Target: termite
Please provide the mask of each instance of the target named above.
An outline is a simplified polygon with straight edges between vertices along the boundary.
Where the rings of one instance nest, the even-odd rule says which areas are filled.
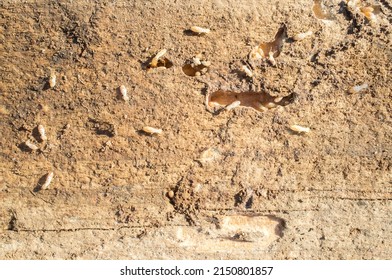
[[[243,65],[242,68],[243,71],[245,72],[246,76],[251,77],[249,78],[253,77],[253,72],[245,65]]]
[[[268,111],[269,108],[266,107],[262,104],[259,105],[259,110],[264,112]]]
[[[310,132],[310,128],[301,126],[299,125],[291,125],[290,128],[292,131],[299,133],[306,133]]]
[[[370,21],[375,21],[376,19],[376,15],[374,13],[374,8],[371,6],[367,6],[369,7],[361,7],[360,10],[366,18]]]
[[[192,59],[193,61],[194,66],[202,65],[201,64],[201,62],[199,57],[197,56]]]
[[[274,52],[269,52],[269,56],[268,59],[273,66],[277,65],[276,64],[276,61],[274,57]]]
[[[206,28],[204,28],[197,26],[193,26],[189,29],[193,32],[199,34],[206,34],[210,32],[210,29]]]
[[[234,101],[234,102],[230,104],[225,107],[225,110],[229,111],[235,108],[240,106],[241,102],[239,101]]]
[[[147,133],[150,134],[162,134],[162,129],[152,128],[154,127],[144,126],[142,130]]]
[[[41,124],[39,125],[38,126],[38,130],[40,137],[42,141],[46,141],[47,139],[47,138],[44,126]]]
[[[174,197],[174,193],[171,189],[170,191],[168,191],[167,195],[169,198],[173,198]]]
[[[308,37],[312,35],[314,33],[311,31],[306,31],[308,32],[300,33],[298,34],[293,37],[293,38],[295,41],[299,41],[303,40]]]
[[[129,96],[128,96],[126,87],[123,85],[122,84],[119,88],[120,94],[121,94],[121,98],[125,101],[128,101],[129,100]]]
[[[368,84],[366,83],[364,83],[364,84],[351,87],[349,90],[350,95],[351,94],[354,94],[359,93],[359,92],[368,88]]]
[[[277,107],[278,105],[272,102],[267,102],[269,103],[264,104],[264,108],[265,107],[269,109],[272,109]]]
[[[38,146],[37,146],[34,144],[29,141],[31,140],[28,140],[24,143],[30,150],[35,151],[39,149]]]
[[[162,49],[162,50],[158,52],[152,60],[150,64],[151,67],[157,67],[159,61],[161,57],[165,55],[167,51],[166,49]]]
[[[41,189],[45,190],[46,188],[47,190],[53,178],[54,174],[55,173],[51,172],[47,174],[46,177],[45,182],[42,184]]]
[[[275,103],[279,103],[283,98],[284,97],[276,97],[274,100]]]
[[[50,88],[51,88],[55,87],[56,83],[56,76],[54,72],[53,71],[50,75],[49,80],[49,84]]]

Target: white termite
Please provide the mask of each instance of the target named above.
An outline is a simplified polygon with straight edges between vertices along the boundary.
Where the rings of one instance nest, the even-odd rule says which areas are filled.
[[[162,57],[166,54],[167,50],[166,49],[162,49],[162,50],[158,52],[152,60],[150,64],[151,67],[157,67],[159,61],[161,57]]]
[[[197,57],[197,56],[193,58],[193,62],[194,66],[196,66],[201,65],[201,61],[199,57]]]
[[[167,196],[170,198],[173,198],[175,194],[174,195],[174,191],[171,190],[167,192]]]
[[[274,57],[274,52],[269,52],[269,54],[268,59],[273,66],[277,65],[276,64],[276,61]]]
[[[225,110],[228,111],[233,110],[235,108],[240,106],[241,102],[237,100],[238,101],[235,101],[225,107]]]
[[[24,143],[30,150],[35,151],[39,149],[38,146],[37,146],[34,144],[30,142],[32,141],[28,140]]]
[[[151,134],[162,134],[162,129],[158,129],[153,127],[148,126],[144,126],[142,130],[146,133]]]
[[[377,20],[377,16],[375,15],[379,13],[379,11],[378,6],[370,6],[366,7],[362,7],[359,9],[364,16],[372,23],[376,22]],[[377,9],[377,10],[375,9],[376,7]]]
[[[44,127],[41,123],[39,126],[38,124],[38,130],[40,137],[42,141],[46,141],[47,139],[46,132]]]
[[[204,28],[197,26],[193,26],[189,29],[193,32],[199,34],[206,34],[210,32],[210,29],[206,28]]]
[[[278,105],[272,102],[267,102],[269,103],[264,104],[264,108],[265,107],[269,109],[272,109],[277,107]]]
[[[354,94],[359,93],[359,92],[368,88],[368,84],[367,83],[363,83],[365,84],[359,85],[354,86],[349,89],[349,93]]]
[[[368,19],[370,22],[376,22],[377,20],[377,18],[375,14],[374,13],[370,13],[366,15],[365,13],[365,15]]]
[[[259,105],[259,110],[264,112],[268,111],[268,108],[266,107],[262,104]]]
[[[370,21],[376,21],[376,18],[377,20],[375,13],[374,15],[374,10],[373,6],[370,6],[366,7],[361,7],[360,10],[365,17]]]
[[[253,72],[245,65],[243,65],[242,68],[243,71],[245,72],[246,76],[251,77],[249,78],[253,77]]]
[[[129,100],[129,96],[128,96],[126,87],[123,85],[122,84],[119,88],[119,89],[121,96],[122,100],[127,101]]]
[[[299,133],[308,133],[310,132],[310,128],[301,126],[299,125],[291,125],[290,128],[292,131]]]
[[[53,178],[54,174],[55,173],[51,172],[47,174],[46,177],[45,182],[42,184],[41,189],[46,190],[44,189],[48,189],[51,182]]]
[[[278,102],[282,101],[283,97],[276,97],[274,100],[275,103],[280,103]]]
[[[299,41],[303,40],[308,37],[312,35],[314,33],[311,31],[306,31],[308,32],[300,33],[298,34],[293,37],[293,38],[295,41]]]
[[[56,76],[54,72],[53,71],[50,75],[49,80],[49,84],[50,88],[54,88],[56,84]]]

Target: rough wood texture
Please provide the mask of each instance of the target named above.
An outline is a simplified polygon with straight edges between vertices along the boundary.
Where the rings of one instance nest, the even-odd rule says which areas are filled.
[[[326,22],[313,16],[311,1],[237,1],[231,0],[195,1],[29,1],[25,4],[5,0],[0,5],[0,133],[0,259],[7,259],[277,259],[392,259],[392,178],[391,75],[392,71],[391,30],[392,2],[382,1],[377,23],[370,23],[359,12],[349,12],[343,1],[328,1],[333,20]],[[217,91],[262,92],[276,97],[293,96],[288,105],[264,111],[242,106],[229,111],[206,109],[206,95]],[[287,29],[287,37],[273,64],[267,57],[259,61],[250,61],[248,55],[255,46],[272,41],[283,23]],[[212,64],[203,76],[186,76],[181,67],[199,53]],[[158,51],[167,48],[163,65],[174,66],[148,69],[148,64]],[[210,34],[196,36],[187,30],[194,25],[210,28]],[[308,134],[294,134],[289,128],[293,123],[311,128]],[[162,135],[146,135],[141,130],[145,125],[163,129]],[[40,190],[45,175],[53,170],[55,176],[48,189]],[[119,99],[116,92],[121,84],[128,88],[129,102]],[[356,94],[348,94],[350,87],[368,82],[369,88]],[[313,35],[297,43],[289,38],[312,29]],[[48,139],[42,142],[37,135],[38,124],[44,125]],[[31,152],[23,143],[28,139],[40,148]],[[56,85],[51,89],[47,83],[51,73],[56,73]],[[241,70],[245,64],[253,71],[252,79]]]

